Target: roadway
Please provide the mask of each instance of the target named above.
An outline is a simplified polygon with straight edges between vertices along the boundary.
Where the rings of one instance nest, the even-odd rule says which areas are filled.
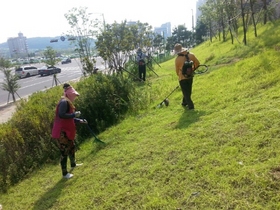
[[[21,86],[15,95],[17,101],[19,98],[25,98],[29,95],[36,92],[41,91],[54,87],[56,84],[53,75],[45,76],[41,77],[40,75],[35,75],[37,76],[32,76],[28,78],[19,79],[17,83]],[[59,85],[72,80],[76,80],[80,78],[83,74],[82,66],[79,59],[72,59],[72,62],[67,64],[61,64],[55,65],[60,68],[62,72],[57,74],[57,85]],[[7,105],[7,103],[13,102],[12,95],[9,96],[9,92],[0,89],[0,107]],[[95,60],[97,60],[96,67],[101,71],[105,70],[104,61],[99,57]],[[2,88],[2,83],[4,80],[4,76],[2,72],[0,72],[0,88]],[[42,63],[40,64],[33,64],[38,68],[46,64]],[[9,97],[9,102],[8,100]]]

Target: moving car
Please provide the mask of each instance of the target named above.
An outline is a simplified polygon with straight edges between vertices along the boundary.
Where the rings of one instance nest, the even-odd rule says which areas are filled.
[[[37,67],[31,66],[23,66],[21,67],[20,67],[16,69],[15,70],[15,75],[18,75],[19,78],[24,78],[36,75],[38,75],[38,71]]]
[[[61,62],[61,64],[64,64],[71,63],[71,59],[69,58],[64,58]]]
[[[55,74],[57,73],[61,73],[61,69],[57,67],[53,66],[44,66],[38,69],[38,74],[42,76],[47,75]]]

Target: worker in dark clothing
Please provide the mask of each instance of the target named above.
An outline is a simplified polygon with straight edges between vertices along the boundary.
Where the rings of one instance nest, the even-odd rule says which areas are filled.
[[[137,53],[136,59],[138,66],[139,79],[143,81],[147,80],[146,79],[146,61],[145,61],[147,57],[145,53],[142,52],[141,48],[138,48]]]

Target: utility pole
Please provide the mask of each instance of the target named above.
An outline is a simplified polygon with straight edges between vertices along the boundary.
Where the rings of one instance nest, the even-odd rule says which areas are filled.
[[[103,30],[105,33],[106,27],[106,25],[104,15],[102,12],[101,16],[102,14],[103,22]],[[104,62],[105,69],[106,69],[107,63],[106,59]],[[106,51],[107,53],[107,50]]]
[[[102,14],[103,22],[103,30],[105,30],[105,24],[106,26],[104,15],[102,12],[101,16]]]
[[[191,9],[192,13],[192,48],[194,44],[194,22],[193,9]]]
[[[106,24],[105,20],[104,13],[100,13],[92,12],[93,13],[88,13],[88,15],[98,15],[102,16],[102,24],[103,28],[102,26],[103,33],[106,29]],[[106,70],[107,63],[106,59],[105,61],[104,59],[104,64]],[[98,20],[97,17],[96,20]]]

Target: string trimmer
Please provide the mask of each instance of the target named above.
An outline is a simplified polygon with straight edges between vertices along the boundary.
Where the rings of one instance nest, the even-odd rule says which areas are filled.
[[[166,105],[164,106],[169,106],[169,102],[168,98],[172,93],[173,95],[173,91],[174,93],[176,89],[177,90],[179,87],[179,85],[173,90],[172,91],[161,103],[157,105],[157,107],[161,107],[164,103]]]
[[[195,69],[194,74],[202,74],[208,71],[208,65],[203,64],[201,65],[200,65]],[[175,92],[175,90],[179,88],[180,87],[179,85],[173,90],[172,91],[161,103],[157,105],[157,107],[161,107],[164,103],[166,105],[164,106],[169,106],[169,102],[168,97]]]
[[[84,124],[86,124],[88,129],[94,137],[94,141],[98,143],[106,144],[106,143],[102,141],[98,138],[90,127],[85,119],[82,120],[87,123]]]

